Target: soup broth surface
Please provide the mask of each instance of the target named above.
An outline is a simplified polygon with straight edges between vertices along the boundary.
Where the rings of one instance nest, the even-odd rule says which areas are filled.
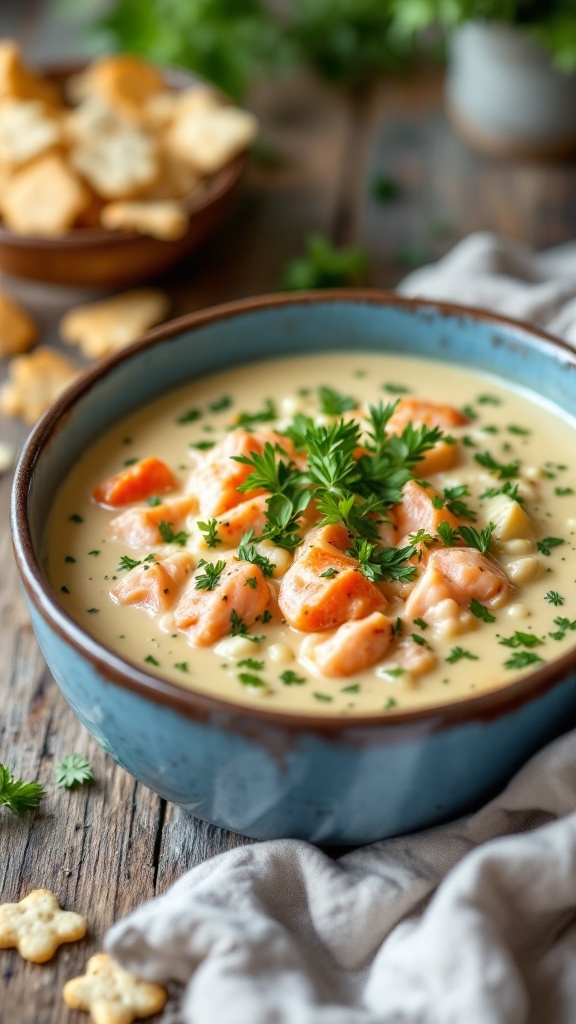
[[[316,715],[377,715],[453,702],[505,686],[532,669],[565,653],[576,644],[575,552],[576,426],[533,395],[498,379],[450,364],[406,356],[359,353],[272,359],[198,379],[164,395],[119,422],[93,444],[71,470],[55,497],[46,531],[44,556],[48,575],[64,609],[92,636],[139,668],[183,686],[241,705],[256,705],[276,711]],[[506,576],[507,595],[501,604],[466,601],[455,610],[449,600],[444,618],[434,604],[422,615],[407,616],[401,581],[376,580],[386,600],[385,614],[393,624],[394,638],[385,656],[361,671],[335,677],[320,670],[306,633],[292,627],[272,602],[273,613],[207,647],[192,646],[187,633],[176,626],[171,612],[152,614],[143,608],[114,601],[109,592],[134,569],[181,551],[191,551],[193,579],[198,577],[201,558],[213,566],[238,548],[217,543],[211,548],[196,523],[204,518],[194,508],[186,517],[179,538],[134,546],[115,535],[110,523],[126,508],[101,507],[91,496],[97,484],[149,455],[162,460],[175,475],[179,494],[187,494],[195,470],[240,422],[249,431],[285,430],[299,413],[327,426],[353,416],[354,409],[416,397],[462,410],[466,422],[447,431],[457,444],[456,464],[424,478],[442,511],[463,502],[472,517],[461,520],[480,535],[497,519],[484,556]],[[418,579],[433,551],[445,548],[437,535],[420,544],[408,565]],[[277,592],[283,566],[267,583]],[[126,507],[148,507],[147,500]]]

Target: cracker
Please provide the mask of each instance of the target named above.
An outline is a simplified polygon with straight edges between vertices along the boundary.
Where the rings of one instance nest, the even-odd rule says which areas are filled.
[[[67,232],[73,225],[76,219],[90,204],[91,194],[79,177],[70,169],[62,156],[54,153],[42,156],[14,174],[8,182],[1,197],[0,204],[6,226],[11,230],[26,235],[59,236]]]
[[[16,168],[59,143],[62,136],[61,127],[56,119],[47,115],[43,104],[37,101],[24,101],[7,98],[0,101],[0,163],[10,168]]]
[[[106,134],[95,133],[79,141],[71,152],[71,162],[74,168],[82,174],[97,193],[106,199],[134,198],[148,188],[159,178],[160,165],[154,140],[135,127],[122,125]]]
[[[64,1001],[69,1008],[90,1011],[94,1024],[129,1024],[133,1021],[157,1014],[164,1008],[167,998],[167,991],[157,984],[141,981],[120,967],[109,954],[97,954],[89,959],[85,975],[72,979],[65,984],[63,991]]]
[[[124,347],[138,338],[150,328],[165,319],[169,311],[170,301],[165,293],[157,289],[148,288],[128,291],[113,297],[71,309],[60,322],[60,334],[67,343],[78,345],[87,357],[98,358]]]
[[[10,97],[25,100],[38,100],[48,104],[57,106],[60,102],[58,89],[51,83],[36,75],[23,64],[17,43],[10,39],[0,40],[0,97]]]
[[[106,136],[124,131],[130,127],[127,122],[105,104],[97,97],[89,97],[64,116],[63,121],[63,129],[66,139],[73,144],[91,140],[95,134],[99,136]]]
[[[87,70],[80,85],[80,91],[87,95],[96,95],[112,109],[133,120],[139,120],[147,101],[156,94],[165,90],[163,75],[153,66],[134,56],[128,55],[106,56],[94,61]],[[78,82],[76,88],[78,92]]]
[[[176,119],[166,134],[166,144],[173,155],[188,163],[202,174],[214,174],[248,147],[257,133],[257,121],[253,114],[234,107],[222,106],[186,112]]]
[[[58,947],[63,943],[77,941],[85,936],[87,929],[87,922],[80,914],[61,910],[56,896],[50,890],[38,889],[31,892],[18,903],[9,903],[0,905],[0,948],[6,949],[15,947],[23,958],[34,963],[44,963],[53,957]]]
[[[160,172],[157,180],[141,197],[150,200],[179,199],[197,192],[203,191],[205,181],[194,168],[180,160],[173,158],[168,152],[160,152]]]
[[[79,372],[72,362],[52,349],[41,345],[28,355],[17,356],[9,365],[9,378],[0,390],[0,411],[9,416],[22,418],[31,427],[55,399],[75,378]]]
[[[172,200],[142,202],[118,201],[104,206],[101,213],[101,222],[104,227],[112,230],[116,229],[134,231],[163,240],[175,240],[185,236],[189,226],[189,216],[182,205]]]
[[[29,351],[37,340],[38,334],[37,326],[31,317],[5,293],[0,293],[0,357],[9,357]]]

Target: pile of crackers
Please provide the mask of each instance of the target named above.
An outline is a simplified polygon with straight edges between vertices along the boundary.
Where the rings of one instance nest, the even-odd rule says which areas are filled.
[[[8,230],[28,236],[60,237],[75,229],[101,227],[114,231],[134,231],[170,241],[186,234],[195,198],[201,196],[207,181],[249,147],[257,131],[254,115],[226,103],[218,92],[202,84],[181,90],[169,89],[161,70],[131,55],[104,56],[93,61],[81,73],[69,77],[62,86],[26,66],[14,40],[0,40],[0,218]]]

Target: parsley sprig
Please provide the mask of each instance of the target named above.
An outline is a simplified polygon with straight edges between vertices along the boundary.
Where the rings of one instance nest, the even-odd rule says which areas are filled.
[[[221,576],[227,564],[225,560],[220,560],[214,564],[209,562],[204,559],[200,559],[197,566],[204,568],[204,572],[199,574],[195,578],[195,590],[213,590],[221,583]]]
[[[77,753],[73,753],[68,755],[54,767],[57,787],[70,789],[76,786],[81,786],[94,780],[94,775],[92,767],[88,761],[83,755]]]
[[[27,811],[37,808],[45,792],[44,787],[37,782],[27,782],[21,779],[15,779],[11,771],[5,766],[0,763],[0,806],[6,806],[17,816]]]

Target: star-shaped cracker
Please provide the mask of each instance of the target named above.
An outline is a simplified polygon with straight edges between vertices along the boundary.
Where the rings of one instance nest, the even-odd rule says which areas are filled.
[[[16,947],[23,958],[34,963],[43,963],[52,958],[57,949],[62,943],[75,941],[83,938],[87,930],[87,921],[77,913],[61,910],[56,896],[49,890],[39,889],[31,892],[18,903],[9,903],[0,905],[0,948],[9,948]]]
[[[69,1008],[90,1011],[94,1024],[131,1024],[134,1020],[148,1017],[161,1011],[166,1003],[167,993],[165,989],[156,984],[141,981],[121,968],[109,954],[97,954],[88,961],[86,974],[71,980],[64,985],[63,996],[66,1004]]]

